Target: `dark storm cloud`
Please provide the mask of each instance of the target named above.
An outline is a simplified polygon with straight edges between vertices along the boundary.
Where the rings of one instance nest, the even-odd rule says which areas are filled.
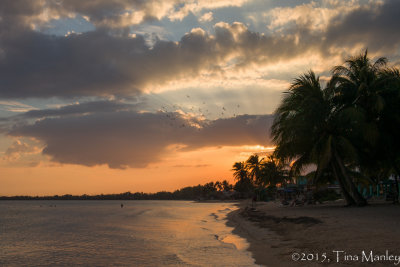
[[[270,144],[269,132],[272,124],[273,116],[271,115],[241,115],[233,118],[223,118],[214,120],[204,125],[202,129],[195,134],[190,136],[186,136],[184,139],[187,146],[184,150],[190,150],[208,146],[226,146],[249,145],[255,145],[259,144],[266,145]]]
[[[18,27],[24,26],[26,27],[32,17],[35,17],[40,14],[43,10],[43,5],[38,1],[14,0],[2,0],[0,3],[0,30],[14,29]]]
[[[66,38],[46,35],[31,31],[27,31],[20,35],[2,39],[1,47],[4,56],[0,58],[0,96],[7,97],[39,97],[62,96],[103,95],[117,94],[126,89],[130,82],[137,81],[142,73],[134,70],[140,68],[140,62],[147,49],[142,38],[128,39],[118,39],[101,32],[91,32],[80,35],[72,35]],[[132,95],[139,90],[134,87],[130,87]],[[128,74],[128,66],[132,64],[134,69]]]
[[[5,36],[0,44],[2,55],[0,59],[0,97],[41,97],[62,96],[66,97],[96,95],[127,95],[138,94],[143,86],[149,82],[158,83],[185,75],[195,75],[200,70],[210,65],[220,57],[217,51],[213,50],[212,40],[202,32],[196,32],[185,35],[178,44],[173,42],[159,41],[151,48],[146,45],[144,39],[140,36],[135,38],[111,36],[105,32],[97,31],[63,37],[50,36],[31,31],[17,36]]]
[[[400,1],[394,0],[388,0],[381,6],[377,8],[362,8],[355,10],[347,15],[343,20],[337,21],[334,19],[327,31],[325,45],[328,47],[334,45],[341,45],[351,47],[357,44],[361,44],[374,51],[386,54],[390,51],[398,50],[400,45],[400,36],[399,32],[400,18]]]
[[[77,164],[89,166],[106,164],[111,168],[144,167],[151,163],[161,161],[165,155],[175,149],[183,151],[194,150],[202,147],[221,146],[255,145],[260,144],[269,145],[268,131],[272,120],[272,115],[244,115],[233,118],[202,122],[192,118],[187,118],[177,113],[141,113],[133,111],[116,112],[42,119],[32,124],[14,127],[8,135],[22,137],[32,137],[42,142],[45,148],[42,153],[49,156],[54,162]],[[176,144],[179,148],[174,148]]]
[[[39,110],[39,109],[30,110],[26,112],[14,116],[4,117],[0,117],[0,133],[7,133],[11,127],[15,127],[15,125],[22,125],[27,123],[27,121],[32,121],[32,119],[38,119],[54,117],[59,117],[76,116],[87,115],[96,113],[100,114],[105,113],[121,111],[135,111],[142,107],[144,107],[144,103],[129,104],[116,100],[101,100],[97,101],[87,102],[65,105],[58,108],[44,109]]]
[[[54,116],[81,115],[84,114],[110,112],[128,110],[132,109],[136,109],[137,105],[128,104],[117,101],[99,100],[101,101],[96,101],[77,104],[66,105],[59,108],[52,109],[32,110],[28,111],[18,117],[27,118],[40,118]]]

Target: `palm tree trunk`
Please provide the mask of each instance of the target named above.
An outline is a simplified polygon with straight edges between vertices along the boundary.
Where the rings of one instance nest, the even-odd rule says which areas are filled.
[[[395,175],[396,194],[394,201],[394,203],[399,203],[399,185],[398,178],[400,175],[400,170],[398,166],[394,160],[395,159],[391,158],[392,164],[394,168],[397,175]]]
[[[337,171],[336,168],[332,162],[331,165],[334,175],[339,183],[339,185],[341,189],[343,195],[346,201],[346,206],[351,206],[356,204],[355,200],[352,198],[350,194],[349,194],[342,177],[340,175],[339,176]]]
[[[399,202],[399,188],[398,175],[395,175],[395,180],[396,190],[396,194],[394,200],[394,204],[398,204]]]
[[[334,151],[335,160],[344,179],[345,185],[347,186],[345,186],[348,190],[348,192],[351,196],[355,202],[357,206],[363,206],[367,205],[367,201],[364,198],[359,192],[357,188],[346,172],[343,161],[341,159],[338,155],[336,151]]]

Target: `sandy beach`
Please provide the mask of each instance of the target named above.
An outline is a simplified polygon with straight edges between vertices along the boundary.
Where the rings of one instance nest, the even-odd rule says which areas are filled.
[[[239,204],[240,208],[228,214],[228,225],[233,226],[235,233],[247,239],[250,244],[249,249],[258,264],[265,266],[321,266],[325,265],[334,266],[396,266],[400,260],[400,242],[398,238],[400,234],[400,206],[387,203],[373,203],[365,207],[345,207],[343,202],[295,207],[282,206],[277,202],[259,203],[252,210],[250,201],[244,201]]]

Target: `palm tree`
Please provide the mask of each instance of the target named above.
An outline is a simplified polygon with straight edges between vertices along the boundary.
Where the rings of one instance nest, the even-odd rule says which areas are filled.
[[[340,102],[341,105],[350,106],[362,107],[369,113],[367,117],[373,119],[382,109],[385,102],[381,94],[385,91],[385,87],[382,86],[386,79],[379,74],[386,69],[387,59],[383,57],[378,58],[373,64],[369,58],[367,50],[362,54],[348,58],[343,65],[333,67],[333,75],[331,81],[335,88],[336,97]]]
[[[217,189],[214,183],[215,182],[211,182],[204,184],[202,188],[203,188],[203,191],[206,196],[207,196],[216,191],[217,191]]]
[[[376,173],[383,166],[389,164],[394,169],[398,176],[400,176],[399,154],[400,148],[397,129],[400,124],[400,74],[398,69],[386,67],[387,62],[387,58],[379,58],[373,64],[368,57],[367,50],[363,54],[353,57],[345,61],[344,66],[336,66],[333,70],[332,87],[334,88],[337,100],[342,104],[342,108],[351,109],[359,114],[363,114],[359,118],[358,131],[354,131],[352,142],[358,147],[360,162],[360,169],[367,173]],[[398,187],[397,178],[396,181],[397,192],[399,192]]]
[[[215,187],[217,190],[218,191],[222,191],[222,187],[223,189],[222,184],[220,181],[216,181],[215,183]]]
[[[236,180],[241,181],[248,179],[248,174],[245,163],[243,162],[235,162],[233,166],[234,176]]]
[[[235,180],[237,180],[236,185],[235,183],[234,189],[239,192],[245,194],[243,195],[247,196],[252,193],[254,187],[249,175],[246,164],[243,162],[235,162],[233,166],[234,176]]]
[[[255,154],[253,155],[251,155],[246,162],[246,165],[248,169],[250,172],[249,174],[255,184],[259,187],[263,187],[265,178],[264,180],[262,169],[263,162],[263,158],[259,158],[259,156]]]
[[[229,183],[227,180],[223,180],[221,184],[224,191],[231,191],[232,189],[232,185],[230,184]]]
[[[317,178],[328,169],[332,170],[340,186],[348,205],[355,204],[361,206],[366,204],[365,200],[360,194],[346,170],[346,163],[355,161],[357,153],[355,148],[349,140],[348,135],[347,114],[343,114],[342,109],[337,107],[335,95],[331,83],[324,89],[322,89],[318,77],[311,71],[294,80],[288,91],[286,92],[282,102],[275,112],[276,116],[273,123],[272,130],[273,139],[277,146],[275,153],[276,157],[290,161],[295,160],[292,166],[294,172],[299,172],[307,165],[316,163],[317,169],[315,174]]]
[[[286,169],[285,171],[285,167],[284,163],[273,155],[269,155],[263,162],[261,171],[262,173],[261,177],[263,178],[263,186],[275,186],[279,183],[286,183],[289,177],[288,177]]]

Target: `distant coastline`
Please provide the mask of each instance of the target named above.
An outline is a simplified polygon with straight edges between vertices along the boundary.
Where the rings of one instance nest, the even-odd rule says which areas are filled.
[[[179,189],[172,192],[165,191],[161,191],[154,193],[134,192],[136,193],[127,192],[116,194],[105,194],[89,195],[85,194],[81,195],[74,195],[70,194],[47,196],[30,196],[26,195],[12,196],[0,196],[0,200],[182,200],[205,201],[236,200],[242,198],[244,196],[235,190],[234,191],[234,186],[225,180],[221,182],[217,181],[207,183],[203,185],[190,186]]]
[[[146,193],[138,195],[134,193],[129,195],[121,194],[113,194],[91,195],[64,195],[58,196],[60,195],[48,196],[0,196],[0,201],[3,200],[198,200],[191,198],[175,198],[167,196],[158,196],[157,193],[151,194]]]
[[[0,200],[182,200],[205,201],[237,200],[240,196],[232,189],[230,184],[227,188],[218,188],[214,186],[215,184],[211,182],[203,185],[192,186],[179,189],[172,192],[164,191],[154,193],[134,192],[136,193],[127,192],[116,194],[105,194],[89,195],[85,194],[81,195],[74,195],[70,194],[47,196],[30,196],[26,195],[10,196],[0,196]]]
[[[0,200],[189,200],[208,201],[212,201],[216,199],[207,199],[202,197],[194,196],[180,196],[171,192],[145,193],[131,193],[127,192],[129,193],[113,194],[87,195],[69,195],[39,196],[0,196]],[[220,201],[217,198],[216,201]]]

